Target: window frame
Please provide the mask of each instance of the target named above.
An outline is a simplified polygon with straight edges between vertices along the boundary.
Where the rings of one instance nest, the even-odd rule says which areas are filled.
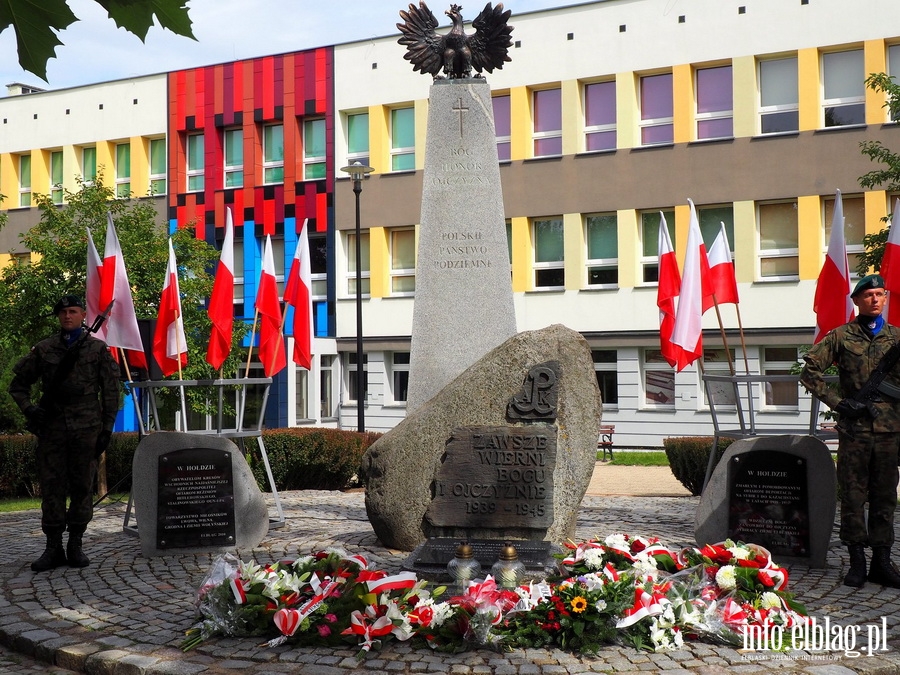
[[[63,187],[64,173],[64,156],[62,150],[51,150],[49,160],[49,191],[53,203],[57,205],[63,204],[64,200],[64,191]]]
[[[537,291],[554,291],[565,290],[565,229],[563,216],[549,216],[530,218],[532,242],[532,266],[533,272],[532,277],[533,289]],[[560,248],[562,257],[556,260],[548,260],[544,261],[538,260],[539,250],[538,225],[544,223],[551,224],[557,222],[562,240]],[[542,285],[538,283],[542,272],[561,270],[563,274],[562,284],[548,285]]]
[[[416,231],[414,227],[402,227],[389,229],[389,246],[391,295],[400,297],[407,296],[413,296],[415,293],[416,271],[415,266],[417,251]],[[412,243],[413,263],[412,267],[395,267],[395,250],[400,243],[395,238],[402,237],[412,234]],[[412,289],[397,290],[397,285],[405,280],[412,279]]]
[[[845,245],[849,268],[850,279],[856,279],[860,278],[856,270],[857,257],[866,250],[862,241],[865,234],[865,200],[863,194],[853,194],[851,195],[842,195],[842,207],[845,223],[844,231]],[[823,197],[822,202],[823,245],[821,249],[823,256],[822,261],[827,256],[827,252],[834,209],[835,197]],[[851,223],[850,237],[848,237],[847,219],[848,211],[852,212],[856,210],[857,205],[861,205],[860,219],[859,223]],[[858,227],[861,234],[857,241],[851,242],[854,227]],[[848,210],[848,201],[852,207]]]
[[[675,368],[669,365],[663,357],[660,348],[644,348],[640,350],[641,388],[641,403],[638,409],[655,410],[674,410],[676,398],[675,394],[676,374]],[[651,391],[659,391],[662,396],[665,391],[671,390],[671,399],[661,400],[651,397]],[[665,373],[665,382],[660,378],[660,384],[652,386],[649,377],[654,373]],[[650,360],[649,355],[658,355],[658,359]],[[662,385],[671,380],[671,388]]]
[[[131,192],[131,147],[130,142],[115,143],[115,190],[116,198],[127,198]],[[127,172],[123,172],[123,166],[127,168]],[[122,155],[125,155],[124,162]]]
[[[589,153],[600,152],[609,152],[617,150],[617,121],[616,117],[617,109],[617,96],[615,80],[602,80],[604,81],[586,82],[582,88],[583,112],[583,145],[584,151]],[[590,89],[603,86],[604,94],[606,89],[611,89],[613,116],[613,122],[590,124]],[[612,144],[605,147],[591,148],[591,138],[605,138],[611,133]]]
[[[326,178],[327,164],[327,129],[325,117],[316,117],[303,120],[302,132],[303,136],[303,180],[322,180]],[[322,155],[309,155],[310,148],[315,148],[317,141],[321,141]],[[315,141],[311,143],[310,135],[314,137]]]
[[[561,87],[550,87],[532,90],[532,154],[533,158],[550,157],[557,157],[563,155],[562,140],[562,92]],[[539,113],[540,107],[538,99],[543,98],[552,93],[556,95],[559,100],[558,109],[559,127],[538,129],[539,125],[542,126]],[[552,142],[552,151],[539,151],[539,147],[546,144],[544,142]],[[549,125],[554,124],[555,120],[551,115]],[[559,147],[556,151],[557,140]]]
[[[18,204],[19,208],[30,208],[32,204],[32,158],[31,153],[25,153],[18,156],[18,174],[17,178],[19,198]]]
[[[768,346],[764,345],[759,348],[760,372],[764,375],[780,375],[791,374],[793,367],[802,362],[799,353],[799,348],[792,346]],[[794,385],[793,394],[793,404],[770,402],[769,393],[765,387],[771,386],[773,398],[776,394],[775,388],[787,390],[790,383],[785,382],[781,383],[777,382],[769,383],[764,382],[761,387],[760,396],[760,409],[772,412],[795,412],[799,410],[800,392],[799,381]],[[793,349],[795,353],[795,359],[792,361],[768,359],[768,349]]]
[[[149,189],[150,195],[165,195],[167,192],[167,148],[166,139],[164,138],[152,138],[148,140],[148,151]],[[162,166],[155,165],[155,160],[156,154],[154,150],[160,147],[162,148]],[[161,185],[162,190],[158,192],[157,187]]]
[[[83,183],[87,185],[93,185],[97,175],[97,150],[96,146],[81,146],[80,166]],[[90,176],[86,170],[88,160],[92,163]],[[88,154],[92,155],[89,160],[86,156]]]
[[[357,372],[357,366],[356,359],[357,355],[355,351],[345,352],[344,367],[346,389],[347,395],[346,404],[356,407],[360,404],[359,399],[353,396],[358,393],[352,390],[357,386],[356,374]],[[364,397],[362,401],[363,407],[367,404],[369,389],[370,391],[369,372],[369,353],[363,352],[363,379]]]
[[[195,193],[204,191],[205,187],[205,140],[202,132],[186,134],[185,143],[185,167],[186,181],[185,186],[186,192]],[[196,160],[199,160],[199,166],[192,163]]]
[[[694,69],[695,93],[695,131],[697,140],[705,141],[726,139],[734,137],[734,126],[733,122],[734,112],[733,85],[733,65],[728,64],[698,67]],[[710,110],[701,112],[701,97],[705,88],[703,74],[713,71],[723,71],[728,70],[730,86],[728,90],[729,107]],[[707,126],[711,126],[724,120],[729,120],[729,134],[706,135],[701,130]],[[709,125],[704,123],[714,123]]]
[[[369,112],[352,112],[346,114],[347,130],[347,164],[350,165],[357,162],[364,166],[369,166],[370,160]],[[356,126],[352,121],[364,118],[365,122],[362,126],[365,131],[365,150],[355,148],[355,138],[354,129]]]
[[[790,56],[767,59],[760,59],[757,63],[757,74],[759,85],[759,135],[773,135],[799,132],[799,81],[798,56]],[[790,61],[794,64],[793,73],[794,95],[794,102],[763,104],[764,87],[764,79],[768,77],[778,78],[777,71],[770,71],[770,75],[764,75],[767,69],[765,64],[780,63]],[[793,121],[791,128],[766,131],[764,120],[777,117],[782,118],[787,115],[792,115]]]
[[[618,251],[618,220],[616,212],[585,214],[583,218],[585,249],[585,280],[584,287],[591,289],[615,289],[619,288],[618,273],[619,262]],[[613,218],[613,230],[615,237],[616,256],[612,258],[591,258],[591,237],[589,232],[592,219],[602,219]],[[612,283],[591,283],[592,268],[603,268],[605,272],[610,268],[615,271],[616,281]]]
[[[360,232],[360,238],[363,244],[360,261],[361,265],[360,278],[362,288],[361,297],[370,297],[371,289],[371,240],[369,231],[365,230]],[[346,232],[347,270],[347,281],[346,285],[347,297],[356,297],[356,272],[355,268],[356,264],[355,251],[356,232],[351,230]],[[364,255],[367,251],[370,255]]]
[[[711,408],[707,393],[707,387],[713,390],[713,396],[723,396],[726,400],[714,400],[714,405],[717,410],[723,410],[727,412],[737,411],[737,401],[735,397],[736,389],[734,383],[724,382],[705,382],[701,381],[701,399],[703,406],[707,409]],[[703,372],[707,374],[722,375],[733,375],[732,371],[727,358],[717,359],[712,356],[720,353],[725,358],[726,352],[724,347],[713,347],[703,349]],[[729,347],[728,352],[731,358],[731,364],[736,363],[736,349]],[[737,396],[740,397],[740,391],[737,391]]]
[[[511,98],[509,93],[501,93],[492,96],[492,112],[494,120],[495,134],[495,140],[499,162],[507,162],[511,160]],[[499,111],[497,103],[501,100],[506,100]]]
[[[262,128],[263,153],[262,172],[262,185],[268,185],[283,184],[284,180],[285,151],[284,144],[284,123],[264,124]],[[270,139],[270,132],[274,133],[275,128],[280,130],[280,147],[276,144],[272,146],[277,139]]]
[[[607,411],[612,410],[618,410],[618,350],[614,349],[591,349],[592,359],[594,369],[601,395],[602,408]],[[601,353],[610,353],[614,356],[612,361],[598,361],[597,356]],[[603,391],[611,388],[615,393],[615,401],[608,401],[606,396],[603,396]],[[610,373],[612,376],[612,384],[601,381],[608,378]]]
[[[865,125],[865,57],[863,48],[824,52],[821,56],[822,84],[822,128],[842,128]],[[860,93],[852,96],[839,96],[827,97],[828,81],[829,74],[827,63],[833,56],[857,54],[861,62],[859,82]],[[853,121],[846,123],[829,123],[830,110],[856,108],[858,121]]]
[[[223,170],[223,189],[232,189],[244,187],[244,155],[243,148],[244,136],[242,127],[230,127],[223,130],[222,140],[223,148],[222,154]],[[239,157],[232,156],[233,148],[239,148]],[[236,143],[229,140],[233,136],[238,136],[240,142]]]
[[[391,172],[415,171],[415,107],[411,106],[401,106],[390,109],[390,156]],[[401,135],[400,131],[408,131],[399,127],[406,122],[406,112],[410,115],[412,127],[411,131],[413,146],[400,146],[396,144]],[[410,159],[413,161],[411,166],[406,165]],[[402,162],[403,166],[397,166]],[[404,117],[400,118],[401,113]]]
[[[387,375],[386,380],[390,395],[390,402],[395,405],[401,405],[405,406],[408,400],[410,356],[410,351],[401,351],[399,352],[388,352],[386,355]],[[401,360],[398,364],[397,355],[405,355],[405,361]],[[402,389],[403,393],[403,397],[398,397],[398,389]],[[405,382],[398,383],[398,377]]]
[[[646,254],[648,244],[652,244],[653,248],[658,248],[659,234],[659,214],[661,210],[664,214],[671,241],[675,242],[675,216],[674,207],[668,207],[659,209],[638,211],[639,240],[641,245],[639,263],[641,270],[641,276],[638,285],[647,287],[658,286],[659,266],[659,251],[652,255]],[[655,280],[648,280],[648,272],[651,268],[656,270]],[[655,218],[655,222],[648,222],[646,218]]]
[[[301,367],[294,367],[294,406],[295,422],[298,424],[306,422],[313,422],[315,418],[310,416],[310,384],[311,378],[309,377],[310,371]]]
[[[797,248],[763,248],[763,210],[769,207],[778,207],[793,204],[795,215],[797,211],[797,202],[792,200],[782,201],[757,202],[756,207],[757,235],[757,281],[765,282],[799,281],[799,219],[795,218],[795,237],[798,243]],[[765,275],[763,269],[763,261],[791,258],[796,260],[796,273],[791,275],[781,274]],[[777,225],[778,229],[783,231],[783,225]]]
[[[639,76],[638,89],[639,114],[638,121],[641,147],[648,147],[674,144],[674,79],[672,71],[658,73],[652,73]],[[652,79],[662,77],[667,77],[670,84],[668,105],[673,113],[667,117],[645,117],[644,112],[646,108],[644,96],[644,85],[646,81],[648,85]],[[645,132],[651,130],[668,128],[670,132],[666,140],[647,141]]]

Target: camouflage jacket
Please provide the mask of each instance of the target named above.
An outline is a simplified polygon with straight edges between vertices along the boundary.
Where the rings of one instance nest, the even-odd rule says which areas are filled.
[[[82,343],[73,366],[67,376],[53,388],[55,372],[69,349],[61,332],[56,335],[41,341],[13,367],[14,375],[8,391],[23,413],[30,405],[38,403],[31,398],[32,385],[40,380],[44,395],[42,402],[47,414],[47,426],[75,431],[97,427],[111,431],[121,402],[121,389],[118,377],[118,367],[104,342],[91,336]]]
[[[799,380],[814,396],[833,409],[844,397],[852,397],[864,386],[884,355],[900,338],[900,329],[885,323],[881,331],[871,339],[857,322],[853,321],[831,331],[818,343],[811,348],[805,357],[806,364]],[[879,414],[874,421],[867,416],[856,422],[853,427],[878,432],[900,432],[900,401],[880,393],[873,404]],[[825,372],[833,363],[837,366],[839,374],[839,391],[827,385],[823,378]],[[888,376],[886,381],[895,386],[900,386],[900,364]]]

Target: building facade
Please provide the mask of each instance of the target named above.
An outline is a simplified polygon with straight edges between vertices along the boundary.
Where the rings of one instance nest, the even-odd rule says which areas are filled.
[[[828,241],[836,189],[842,190],[851,268],[865,234],[879,232],[896,196],[881,190],[861,190],[857,178],[875,167],[859,151],[861,141],[878,140],[891,149],[900,146],[900,133],[879,95],[864,87],[868,73],[900,73],[900,18],[887,0],[867,0],[849,12],[840,0],[698,0],[685,6],[653,0],[605,0],[513,16],[512,62],[490,75],[518,330],[532,330],[559,322],[581,332],[590,343],[604,403],[604,422],[616,424],[616,443],[625,446],[659,446],[665,437],[712,433],[709,405],[698,366],[676,374],[659,355],[659,318],[656,306],[657,241],[660,213],[664,214],[679,260],[684,260],[689,220],[688,197],[695,202],[707,247],[724,222],[730,243],[742,303],[720,307],[725,338],[712,311],[704,315],[705,372],[787,373],[814,334],[813,295]],[[289,266],[300,226],[308,218],[313,263],[316,337],[312,372],[290,366],[275,379],[268,425],[337,425],[355,428],[357,402],[363,398],[368,429],[385,431],[404,418],[430,78],[414,73],[394,35],[385,37],[97,85],[0,99],[3,134],[0,138],[0,185],[11,220],[0,249],[22,255],[8,237],[35,218],[26,195],[87,174],[83,149],[95,146],[96,162],[137,193],[159,195],[169,228],[189,227],[212,244],[220,242],[226,207],[235,215],[238,280],[234,314],[250,321],[263,240],[272,237],[280,275]],[[760,428],[802,428],[808,421],[809,397],[795,384],[750,389]],[[355,363],[355,247],[362,251],[364,364]],[[360,194],[362,234],[356,242],[354,193],[341,167],[357,161],[375,168]],[[716,408],[733,422],[736,413],[731,391],[719,391]],[[120,146],[128,146],[129,176],[120,175]],[[356,368],[365,368],[365,392],[356,392]],[[116,125],[105,121],[114,107]]]

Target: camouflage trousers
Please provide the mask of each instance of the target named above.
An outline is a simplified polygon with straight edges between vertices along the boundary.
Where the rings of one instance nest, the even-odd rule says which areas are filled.
[[[837,466],[837,477],[840,490],[841,519],[840,528],[840,539],[845,545],[858,544],[873,546],[891,546],[894,540],[894,515],[897,504],[898,466],[898,451],[900,447],[900,434],[895,432],[887,433],[854,430],[852,437],[844,432],[840,432]],[[865,503],[868,502],[868,520],[865,513]]]
[[[37,454],[42,501],[42,530],[48,534],[64,532],[68,524],[70,530],[83,530],[93,517],[93,486],[96,470],[95,451],[98,429],[70,431],[63,428],[46,428],[38,438]]]

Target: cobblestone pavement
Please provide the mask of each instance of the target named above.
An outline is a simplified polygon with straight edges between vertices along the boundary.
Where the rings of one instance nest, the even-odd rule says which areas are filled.
[[[361,665],[354,660],[355,649],[302,648],[285,645],[270,650],[251,639],[215,639],[186,654],[177,648],[185,632],[194,622],[193,595],[214,556],[210,554],[185,554],[142,558],[138,539],[122,532],[125,505],[100,508],[86,534],[85,548],[93,563],[84,569],[61,568],[48,573],[33,574],[28,564],[44,550],[38,511],[0,514],[0,673],[62,673],[73,671],[95,675],[218,675],[222,673],[332,675],[361,672],[521,675],[573,675],[579,673],[763,673],[781,669],[813,675],[900,673],[900,616],[897,611],[900,591],[869,584],[855,591],[840,584],[848,559],[835,540],[829,555],[830,568],[817,570],[795,565],[790,568],[791,588],[813,616],[836,627],[861,626],[857,647],[866,650],[866,631],[887,627],[887,649],[850,659],[841,652],[742,653],[722,645],[690,641],[682,651],[651,654],[620,646],[605,647],[596,657],[580,657],[556,650],[515,651],[503,654],[483,650],[448,656],[392,642]],[[241,558],[266,562],[334,546],[366,555],[376,567],[395,573],[408,554],[385,549],[377,541],[368,522],[362,493],[306,491],[281,494],[287,524],[271,532],[258,549],[238,552]],[[581,506],[577,537],[605,536],[617,531],[656,536],[674,548],[693,544],[693,523],[698,497],[611,497],[586,496]]]

